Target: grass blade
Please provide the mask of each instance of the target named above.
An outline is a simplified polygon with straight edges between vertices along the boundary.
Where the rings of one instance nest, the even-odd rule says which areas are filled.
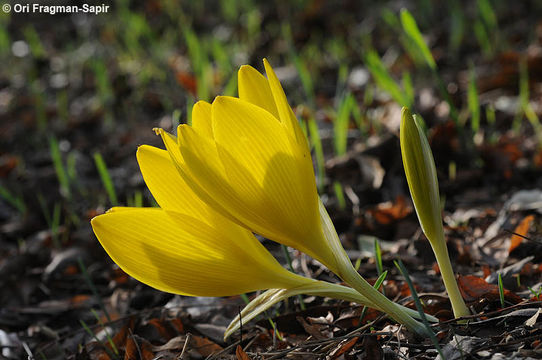
[[[60,186],[60,191],[62,195],[69,199],[71,197],[70,184],[68,174],[63,164],[60,149],[58,142],[55,137],[50,137],[49,142],[50,148],[50,152],[53,163],[55,170]]]
[[[402,106],[408,107],[411,105],[408,98],[394,80],[385,67],[377,53],[373,49],[364,56],[364,62],[376,83],[381,89],[385,91],[397,102]]]
[[[498,273],[498,282],[499,296],[502,309],[503,308],[505,307],[504,289],[503,285],[502,274],[500,273]]]
[[[401,23],[406,34],[412,39],[418,50],[424,59],[427,64],[432,70],[436,70],[437,68],[435,61],[421,33],[415,20],[408,10],[402,9],[400,15]]]
[[[321,193],[324,187],[325,171],[325,161],[322,143],[318,126],[313,116],[311,115],[307,122],[308,133],[309,135],[310,143],[314,149],[314,154],[316,159],[317,181],[318,191]]]
[[[118,202],[114,186],[104,160],[100,153],[96,152],[94,155],[94,159],[96,167],[98,171],[103,184],[107,192],[110,202],[113,206],[117,206]]]
[[[474,67],[471,63],[469,73],[468,96],[468,106],[471,116],[471,129],[474,134],[478,132],[480,123],[480,106],[477,88],[476,85],[476,76]]]
[[[0,197],[4,199],[7,202],[14,207],[23,215],[26,211],[26,205],[23,197],[19,195],[19,196],[15,195],[11,192],[5,187],[1,185],[0,186]]]
[[[407,270],[404,265],[400,259],[393,261],[405,279],[410,290],[417,310],[418,310],[421,319],[426,328],[429,335],[431,341],[435,347],[439,354],[441,359],[445,359],[440,346],[438,340],[425,315],[422,304],[418,296],[415,288],[411,280]]]

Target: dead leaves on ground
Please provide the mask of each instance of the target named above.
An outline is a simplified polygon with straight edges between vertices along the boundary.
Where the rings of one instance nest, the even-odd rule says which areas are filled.
[[[152,318],[140,324],[136,322],[135,318],[131,318],[118,331],[113,337],[101,342],[92,341],[83,348],[79,355],[85,354],[93,359],[97,358],[106,360],[119,358],[149,360],[158,358],[163,359],[176,359],[182,354],[188,358],[204,358],[223,351],[223,347],[204,336],[194,334],[184,331],[181,319],[175,318],[167,320],[156,318]],[[155,330],[154,335],[151,330]]]

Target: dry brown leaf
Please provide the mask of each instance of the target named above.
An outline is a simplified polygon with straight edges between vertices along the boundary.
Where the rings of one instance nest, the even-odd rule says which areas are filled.
[[[129,334],[131,330],[133,330],[134,323],[134,319],[132,317],[129,322],[122,327],[115,335],[112,340],[115,345],[115,346],[120,347],[129,346],[126,342]]]
[[[236,356],[237,360],[251,360],[249,356],[247,354],[242,348],[240,345],[237,345],[236,352]]]
[[[148,323],[155,327],[162,338],[166,339],[167,340],[168,340],[175,336],[166,328],[161,320],[157,318],[153,318],[148,321]]]
[[[1,156],[0,157],[0,177],[5,177],[18,165],[19,161],[18,157],[11,155],[6,155],[8,154]]]
[[[76,295],[71,298],[70,300],[70,304],[73,306],[77,306],[82,305],[91,299],[91,295],[81,294],[80,295]]]
[[[221,346],[213,342],[207,338],[202,337],[193,335],[190,342],[191,348],[198,352],[201,356],[207,357],[224,349]]]
[[[124,360],[138,360],[139,358],[139,353],[138,346],[133,338],[128,338],[125,344],[125,353]]]
[[[396,199],[394,203],[388,202],[379,204],[376,209],[368,210],[378,223],[385,225],[404,218],[412,212],[412,208],[408,204],[403,196],[399,195]]]
[[[170,321],[171,324],[174,328],[177,331],[181,334],[185,333],[184,332],[184,326],[182,320],[179,318],[175,318]]]
[[[460,275],[458,279],[458,284],[463,298],[468,302],[476,301],[482,299],[486,299],[491,301],[495,301],[500,299],[499,289],[497,285],[487,283],[484,279],[470,275],[462,276]],[[512,303],[516,303],[521,302],[521,298],[508,290],[504,289],[504,295],[506,300]]]
[[[195,77],[191,73],[183,71],[179,71],[175,73],[175,75],[176,79],[179,84],[180,85],[186,90],[190,92],[191,94],[195,96],[197,92],[197,82]]]
[[[309,324],[304,318],[300,316],[296,316],[297,321],[302,325],[306,332],[314,338],[318,340],[324,340],[332,337],[332,333],[329,330],[329,325],[324,325],[315,323]]]
[[[169,351],[181,351],[183,348],[187,340],[187,336],[178,336],[169,340],[166,344],[158,346],[153,346],[152,350],[156,352]]]
[[[346,353],[356,344],[359,339],[359,337],[354,337],[354,338],[347,340],[344,341],[339,344],[339,346],[330,353],[330,358],[335,359]]]
[[[534,219],[534,215],[529,215],[522,219],[522,220],[519,225],[515,228],[514,232],[520,235],[512,235],[510,245],[509,249],[509,253],[510,253],[521,244],[523,240],[522,236],[526,236],[529,230],[530,226]]]

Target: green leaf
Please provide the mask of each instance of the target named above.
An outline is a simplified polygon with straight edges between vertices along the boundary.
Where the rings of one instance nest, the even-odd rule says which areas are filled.
[[[426,62],[431,69],[436,70],[437,66],[431,53],[424,40],[415,20],[408,10],[404,9],[400,13],[401,21],[402,25],[405,32],[413,41]]]

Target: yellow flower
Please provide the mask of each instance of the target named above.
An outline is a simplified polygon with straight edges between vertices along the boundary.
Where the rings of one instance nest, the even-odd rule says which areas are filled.
[[[284,269],[249,231],[233,223],[212,209],[198,198],[183,181],[166,151],[148,146],[138,148],[137,157],[145,182],[161,208],[113,208],[108,213],[92,218],[93,230],[104,248],[113,260],[126,272],[135,278],[157,289],[177,294],[203,296],[228,296],[267,288],[291,288],[313,281],[294,274]]]
[[[269,64],[265,61],[269,81],[251,66],[243,66],[239,71],[239,98],[221,96],[216,98],[212,104],[198,101],[193,110],[192,126],[182,125],[178,128],[178,143],[168,134],[160,130],[166,146],[184,179],[199,197],[233,221],[261,235],[300,250],[319,260],[332,270],[337,271],[337,259],[324,236],[320,219],[319,206],[312,161],[308,144],[295,116],[287,102],[283,89]]]
[[[420,224],[423,231],[430,242],[438,263],[446,289],[449,295],[455,317],[468,316],[470,312],[465,304],[458,288],[450,261],[445,239],[441,215],[440,201],[437,174],[433,156],[427,138],[407,107],[403,107],[400,129],[400,143],[404,168],[411,195]]]
[[[128,274],[154,288],[171,293],[194,296],[229,296],[264,289],[274,289],[265,294],[281,294],[271,297],[264,295],[254,300],[245,313],[248,321],[280,300],[297,294],[308,294],[333,297],[373,307],[379,309],[379,305],[372,302],[351,288],[302,277],[286,270],[276,261],[251,232],[220,215],[197,197],[186,184],[178,172],[167,151],[144,145],[138,149],[137,157],[144,180],[161,208],[138,208],[116,207],[92,220],[93,230],[104,248],[113,260]],[[228,335],[236,329],[232,321],[232,328]]]
[[[188,185],[203,201],[229,219],[260,235],[302,251],[321,262],[343,279],[371,303],[419,334],[426,334],[426,330],[406,312],[373,288],[354,268],[343,248],[330,219],[317,194],[313,166],[307,142],[294,114],[287,102],[283,89],[269,64],[264,60],[268,80],[252,67],[244,66],[238,71],[239,98],[221,96],[216,98],[212,104],[198,101],[193,110],[192,126],[180,125],[177,131],[177,139],[160,129],[156,130],[161,134],[167,149],[179,172]]]

